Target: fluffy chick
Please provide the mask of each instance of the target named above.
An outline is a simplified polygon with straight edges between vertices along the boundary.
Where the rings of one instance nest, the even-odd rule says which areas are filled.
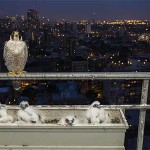
[[[105,110],[106,109],[102,108],[99,101],[96,101],[92,103],[86,113],[86,117],[88,121],[88,123],[94,124],[105,123],[109,123],[110,120],[108,114]]]
[[[101,105],[100,107],[100,102],[96,101],[92,103],[86,113],[86,117],[88,121],[88,123],[94,124],[98,124],[100,122],[99,119],[100,111]]]
[[[13,122],[13,117],[7,114],[7,110],[4,108],[2,108],[1,102],[0,104],[0,123],[6,123]]]
[[[78,120],[76,116],[72,115],[67,115],[69,116],[66,116],[60,119],[59,123],[57,123],[63,126],[73,126],[77,124],[78,124]]]
[[[29,123],[44,123],[45,120],[44,117],[39,116],[41,115],[32,107],[28,105],[30,104],[26,101],[22,101],[20,104],[20,108],[21,108],[18,112],[17,114],[19,122],[20,120],[21,122],[21,120],[26,122]]]

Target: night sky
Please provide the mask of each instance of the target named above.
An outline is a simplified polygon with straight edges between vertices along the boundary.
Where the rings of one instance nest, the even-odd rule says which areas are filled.
[[[150,20],[150,0],[97,0],[29,0],[0,0],[0,16],[7,15],[22,15],[22,14],[26,16],[26,13],[29,8],[32,8],[38,11],[41,17],[43,16],[47,17],[51,19],[60,20],[60,19],[73,20],[86,19],[90,19],[94,18],[99,20],[103,20],[130,19],[145,19]],[[95,13],[95,15],[92,14]]]

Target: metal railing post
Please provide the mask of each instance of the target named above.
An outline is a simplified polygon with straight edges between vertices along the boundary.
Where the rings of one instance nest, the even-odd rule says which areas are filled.
[[[138,132],[137,146],[137,150],[142,150],[144,137],[144,133],[145,121],[146,113],[146,109],[140,109],[139,121]],[[147,103],[148,92],[149,80],[144,80],[143,83],[142,87],[141,100],[141,105],[146,105]]]

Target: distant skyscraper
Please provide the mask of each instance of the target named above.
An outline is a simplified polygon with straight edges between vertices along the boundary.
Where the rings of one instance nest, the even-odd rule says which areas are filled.
[[[71,27],[71,31],[74,33],[78,32],[77,31],[77,22],[72,22]]]
[[[70,32],[71,28],[70,29],[70,24],[67,20],[64,24],[64,28],[65,32],[68,32],[66,33]]]
[[[64,37],[63,46],[64,44],[64,49],[66,49],[69,56],[72,57],[74,56],[76,47],[77,47],[78,39],[75,35],[67,35]]]
[[[33,28],[33,30],[37,30],[39,27],[39,19],[38,12],[32,9],[29,9],[27,13],[28,27],[28,28],[32,30]]]
[[[93,19],[89,20],[89,23],[94,24],[96,23],[96,19],[95,16],[96,18],[96,13],[94,12],[93,11],[92,18]]]
[[[87,61],[81,58],[76,58],[78,59],[74,59],[72,62],[72,72],[87,72],[88,68],[88,64]]]
[[[89,34],[91,33],[91,24],[87,24],[86,27],[86,33]]]

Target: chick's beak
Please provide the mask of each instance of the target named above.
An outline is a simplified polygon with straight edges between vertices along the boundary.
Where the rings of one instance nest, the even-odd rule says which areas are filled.
[[[16,34],[15,37],[18,37],[18,34]]]

